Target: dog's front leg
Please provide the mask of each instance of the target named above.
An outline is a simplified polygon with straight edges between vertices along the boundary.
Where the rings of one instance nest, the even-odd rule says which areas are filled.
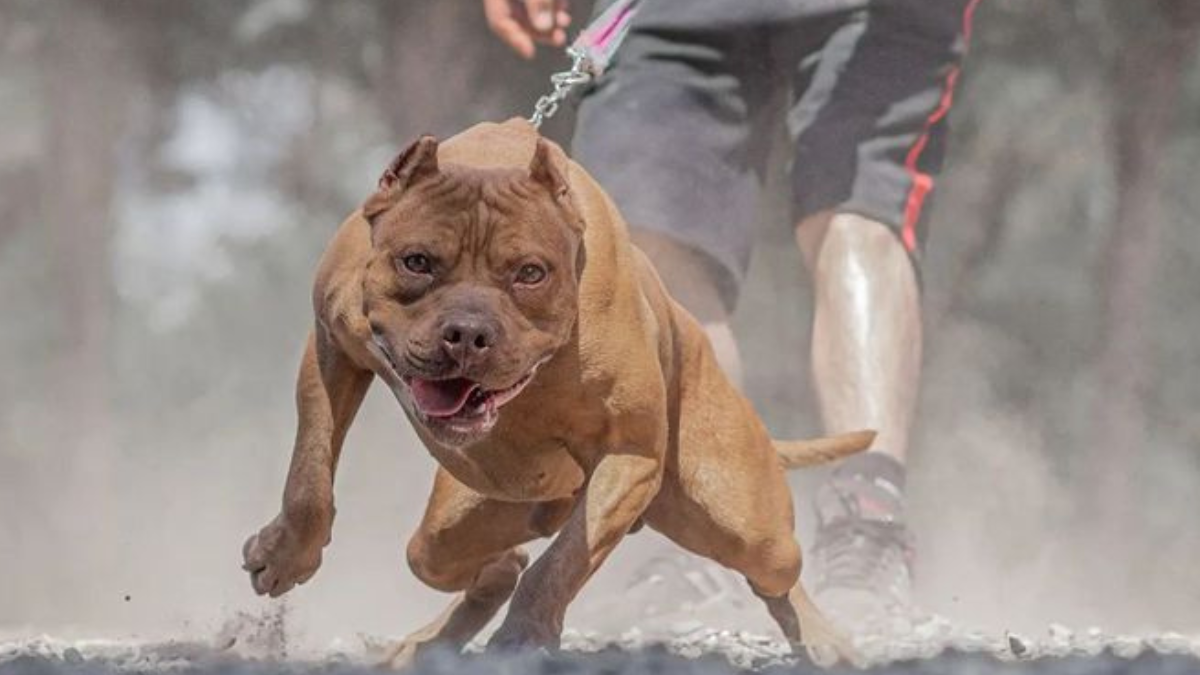
[[[319,567],[323,549],[330,539],[334,513],[333,480],[343,440],[373,377],[372,373],[356,367],[319,325],[308,341],[298,378],[296,396],[298,416],[298,429],[284,492],[281,513],[249,539],[243,547],[244,569],[250,573],[253,588],[257,593],[277,597],[311,577]]]
[[[546,551],[523,575],[513,596],[508,616],[489,642],[489,648],[540,647],[557,648],[562,630],[564,616],[568,605],[588,579],[638,519],[657,493],[662,476],[661,455],[609,454],[600,460],[566,524]]]

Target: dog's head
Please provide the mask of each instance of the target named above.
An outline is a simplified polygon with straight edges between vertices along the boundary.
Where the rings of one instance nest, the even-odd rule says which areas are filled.
[[[373,251],[364,279],[364,311],[371,327],[376,355],[392,370],[395,392],[415,420],[439,443],[461,447],[480,440],[495,426],[504,405],[519,396],[541,366],[571,339],[578,309],[578,287],[582,263],[583,220],[574,205],[563,168],[550,145],[539,139],[527,169],[477,169],[453,165],[439,166],[437,140],[426,135],[400,154],[382,175],[377,192],[364,203],[363,216],[370,222]]]

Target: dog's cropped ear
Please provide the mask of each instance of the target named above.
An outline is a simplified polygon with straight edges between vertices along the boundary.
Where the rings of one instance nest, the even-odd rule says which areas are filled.
[[[423,178],[436,175],[439,169],[437,156],[438,140],[430,135],[423,135],[402,152],[393,160],[379,179],[378,188],[384,190],[403,189]]]
[[[569,185],[562,171],[555,160],[549,143],[540,137],[536,144],[534,154],[529,167],[530,177],[536,182],[546,187],[556,199],[561,199],[569,193]]]
[[[583,233],[585,226],[573,197],[563,166],[559,159],[563,153],[553,151],[551,144],[539,137],[529,168],[530,178],[547,189],[557,202],[566,209],[570,216],[567,224],[578,233]]]
[[[394,204],[397,197],[402,191],[422,180],[437,175],[439,170],[437,157],[438,145],[437,139],[429,135],[423,135],[395,158],[380,177],[377,191],[366,200],[362,209],[365,218],[371,220]]]

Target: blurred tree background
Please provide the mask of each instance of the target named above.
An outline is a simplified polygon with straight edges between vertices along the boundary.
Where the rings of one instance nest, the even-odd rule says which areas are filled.
[[[291,384],[310,313],[307,294],[315,262],[333,229],[367,193],[390,156],[421,132],[450,135],[476,122],[526,114],[563,58],[552,53],[523,64],[488,35],[476,2],[269,0],[226,2],[126,0],[0,0],[0,563],[0,625],[154,626],[199,623],[250,602],[236,563],[239,541],[275,510],[293,425]],[[927,367],[910,489],[921,548],[919,582],[929,606],[961,620],[1003,627],[1057,620],[1137,628],[1200,629],[1200,532],[1189,519],[1200,511],[1200,178],[1200,8],[1195,0],[986,0],[978,11],[974,40],[955,108],[948,170],[938,189],[925,269]],[[432,467],[385,393],[375,392],[356,429],[340,484],[338,532],[327,565],[355,578],[314,582],[307,605],[355,608],[371,630],[402,629],[439,601],[405,578],[400,551],[428,489]],[[816,432],[806,362],[809,298],[785,222],[767,217],[737,325],[748,359],[748,390],[778,435]],[[547,127],[549,136],[569,141],[569,110]],[[363,611],[382,586],[389,600]]]

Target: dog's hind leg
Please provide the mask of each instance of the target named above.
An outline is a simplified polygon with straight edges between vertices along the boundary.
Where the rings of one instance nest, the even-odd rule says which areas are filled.
[[[773,481],[762,474],[758,492],[751,491],[751,483],[730,486],[730,482],[744,479],[746,475],[729,471],[721,476],[726,482],[722,487],[733,487],[740,499],[708,493],[704,485],[685,486],[676,480],[668,481],[647,515],[647,524],[688,550],[742,574],[799,655],[805,652],[814,660],[823,663],[842,658],[853,661],[853,653],[848,642],[828,623],[808,597],[799,580],[802,563],[800,548],[793,534],[789,495],[782,480],[770,490],[762,484]]]
[[[573,499],[536,503],[503,502],[486,498],[457,481],[445,470],[439,469],[424,517],[407,550],[409,566],[418,578],[437,590],[458,593],[448,608],[428,624],[389,648],[384,664],[397,668],[408,665],[423,652],[434,647],[460,649],[484,627],[511,596],[529,558],[519,545],[551,534],[559,529],[573,506]]]
[[[797,655],[807,654],[816,663],[829,664],[841,658],[853,662],[854,654],[849,642],[826,620],[809,598],[800,582],[801,552],[792,530],[790,512],[772,514],[767,503],[753,502],[736,509],[733,499],[698,501],[679,498],[678,485],[672,485],[662,501],[649,513],[648,524],[685,548],[742,574],[755,594],[761,599]]]
[[[803,647],[810,658],[820,665],[830,665],[840,659],[854,661],[855,655],[851,642],[828,621],[811,600],[801,583],[797,582],[785,595],[768,596],[761,593],[751,585],[755,592],[764,602],[770,614],[794,648]]]
[[[801,549],[795,537],[792,500],[782,465],[764,432],[754,429],[739,435],[737,427],[727,431],[726,446],[709,442],[698,426],[685,425],[683,442],[689,449],[678,454],[678,464],[672,465],[658,496],[646,514],[646,524],[688,550],[712,560],[743,575],[798,654],[807,653],[814,661],[825,662],[835,656],[854,661],[849,644],[829,625],[809,599],[799,581],[802,565]]]
[[[521,573],[528,563],[528,554],[522,549],[516,547],[484,565],[472,581],[470,586],[457,596],[437,618],[392,646],[385,655],[384,664],[397,669],[407,666],[426,649],[437,646],[458,650],[472,639],[495,615],[512,594]]]

